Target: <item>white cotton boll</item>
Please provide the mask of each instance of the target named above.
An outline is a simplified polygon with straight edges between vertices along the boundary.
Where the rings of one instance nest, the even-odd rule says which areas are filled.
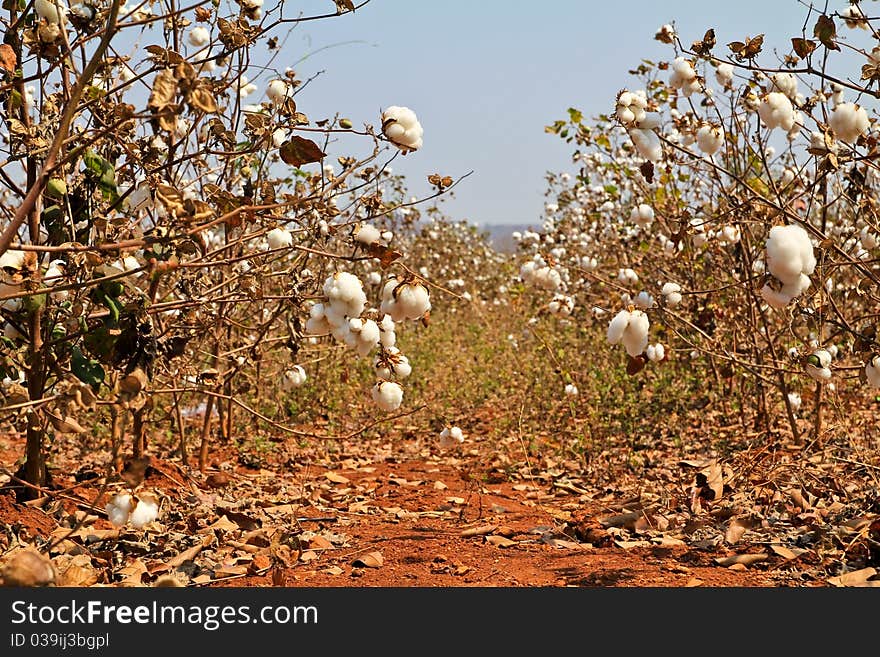
[[[880,356],[874,356],[866,366],[865,371],[866,378],[869,384],[874,387],[880,388]]]
[[[663,360],[665,356],[665,348],[661,343],[657,343],[652,345],[648,345],[645,352],[648,358],[652,362],[659,362]]]
[[[371,285],[375,286],[380,284],[382,279],[380,273],[376,271],[371,271],[367,276],[367,282]]]
[[[63,26],[66,24],[68,9],[66,2],[63,0],[35,0],[34,7],[36,13],[50,24],[55,24]]]
[[[794,109],[788,97],[784,94],[780,92],[771,92],[764,96],[758,108],[758,112],[761,119],[766,126],[771,129],[779,127],[786,131],[791,130],[794,125],[795,118]]]
[[[630,221],[631,221],[641,227],[644,228],[650,225],[654,218],[654,210],[650,205],[644,204],[640,204],[633,208],[630,215]]]
[[[333,306],[340,305],[332,309],[350,317],[356,317],[361,315],[366,305],[366,296],[363,290],[361,281],[354,275],[347,272],[337,272],[326,279],[322,290]],[[324,309],[331,323],[336,323],[330,315],[329,309]]]
[[[777,291],[768,284],[765,284],[760,291],[761,297],[772,307],[778,309],[784,308],[792,301],[792,296],[784,293],[784,291]]]
[[[717,236],[722,243],[731,244],[735,244],[739,242],[741,238],[741,233],[739,227],[734,225],[725,225]]]
[[[680,292],[680,287],[677,283],[667,282],[662,287],[661,293],[664,297],[665,304],[671,308],[677,307],[681,302],[683,297]]]
[[[766,246],[766,264],[770,273],[784,284],[794,284],[799,278],[801,274],[812,275],[816,262],[811,241],[807,232],[800,225],[793,224],[786,226],[775,226],[770,230]]]
[[[696,139],[698,147],[701,151],[708,155],[712,155],[720,149],[724,141],[723,131],[720,127],[709,125],[704,125],[696,132]]]
[[[143,527],[152,522],[158,517],[158,511],[159,505],[157,500],[151,496],[145,495],[137,499],[137,502],[129,517],[129,521],[132,526],[137,529],[143,529]]]
[[[381,232],[381,241],[386,244],[391,242],[393,240],[394,234],[392,231],[386,231]]]
[[[629,268],[623,268],[619,270],[618,279],[621,283],[625,284],[634,285],[639,282],[639,278],[637,274],[633,269]]]
[[[272,133],[272,137],[273,147],[280,148],[287,139],[287,131],[283,128],[276,128]]]
[[[851,143],[856,141],[858,137],[868,132],[869,120],[867,113],[864,108],[854,103],[846,102],[848,103],[840,103],[833,111],[829,119],[829,124],[836,137],[842,141]]]
[[[25,254],[23,251],[15,250],[6,250],[0,257],[0,269],[12,269],[18,271],[24,266]]]
[[[456,426],[451,427],[446,427],[439,433],[439,444],[442,449],[450,449],[455,446],[464,442],[464,436],[462,430]]]
[[[281,104],[288,98],[291,96],[291,89],[289,84],[283,80],[279,79],[274,79],[268,83],[266,91],[267,98],[272,102],[276,104]]]
[[[382,411],[390,412],[399,408],[402,402],[403,394],[403,389],[398,383],[390,381],[378,381],[372,389],[372,398]]]
[[[627,310],[621,310],[609,323],[607,331],[607,341],[611,344],[616,344],[620,342],[629,323],[630,319],[630,312]],[[594,310],[602,310],[600,309],[594,308]]]
[[[423,143],[423,129],[414,112],[407,107],[391,106],[382,113],[381,119],[383,132],[387,138],[399,148],[403,154],[420,149]]]
[[[388,314],[384,314],[378,325],[380,330],[380,342],[382,346],[388,349],[394,346],[396,341],[395,323],[392,317]]]
[[[548,310],[552,315],[566,317],[570,315],[574,308],[574,299],[566,295],[557,294],[548,304]]]
[[[649,161],[656,162],[662,158],[662,145],[658,135],[651,130],[635,129],[629,129],[629,135],[635,147],[641,156]]]
[[[119,527],[123,526],[128,522],[130,514],[134,506],[132,495],[121,493],[116,495],[104,508],[110,521],[114,526]]]
[[[577,397],[579,393],[577,386],[571,383],[567,383],[564,389],[564,393],[566,396]]]
[[[291,369],[284,371],[282,378],[282,388],[286,391],[290,391],[303,385],[307,379],[307,375],[303,367],[299,365],[294,365]]]
[[[630,320],[622,337],[621,341],[629,355],[634,357],[643,353],[647,345],[648,340],[649,322],[648,316],[643,312],[639,310],[635,310],[630,313]]]
[[[52,286],[64,283],[64,270],[66,263],[60,260],[55,260],[50,263],[48,268],[43,277],[43,281],[45,285]],[[68,298],[69,292],[65,290],[56,292],[52,292],[50,296],[57,302],[63,302]]]
[[[672,72],[669,79],[669,85],[675,89],[680,89],[685,96],[689,96],[695,91],[699,89],[698,85],[695,90],[693,83],[696,81],[696,74],[690,62],[682,57],[676,57],[671,66]]]
[[[373,224],[367,223],[361,223],[356,228],[354,234],[355,241],[365,244],[371,244],[379,242],[381,239],[381,233]]]
[[[814,154],[837,153],[838,147],[836,142],[830,134],[826,139],[825,133],[815,131],[810,133],[810,142],[809,151]]]
[[[364,320],[360,331],[360,339],[365,342],[370,343],[374,346],[379,342],[381,332],[377,323],[371,319]]]
[[[840,12],[840,16],[844,19],[844,22],[849,29],[858,29],[869,30],[870,28],[865,16],[858,4],[850,4]]]
[[[787,396],[791,407],[794,412],[797,412],[800,408],[802,404],[802,399],[800,395],[796,392],[790,392]]]
[[[397,288],[396,293],[397,297],[396,301],[405,319],[414,320],[419,319],[432,309],[427,288],[423,285],[419,283],[403,283]]]
[[[734,73],[734,68],[732,64],[726,63],[721,63],[716,67],[715,74],[716,81],[722,86],[726,86],[732,82]]]
[[[633,302],[638,308],[644,309],[648,309],[653,308],[655,304],[655,300],[648,292],[643,290],[636,296]]]
[[[878,243],[877,236],[871,232],[869,226],[864,226],[861,231],[859,238],[859,242],[864,249],[872,249],[876,247]]]
[[[269,248],[273,250],[292,246],[293,240],[292,234],[284,228],[277,227],[268,232],[266,237]]]
[[[798,96],[797,88],[798,82],[794,74],[786,72],[780,72],[772,74],[771,78],[773,89],[786,95],[789,99],[793,100]]]
[[[190,45],[199,48],[206,46],[210,41],[210,33],[208,29],[202,26],[195,26],[189,32],[187,38]]]

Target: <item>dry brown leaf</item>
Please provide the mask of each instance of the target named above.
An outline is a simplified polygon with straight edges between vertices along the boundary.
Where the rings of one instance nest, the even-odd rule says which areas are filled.
[[[119,582],[119,586],[128,587],[139,587],[144,586],[144,576],[148,574],[148,569],[142,560],[137,559],[119,570],[118,574],[122,575],[123,579]]]
[[[631,541],[621,540],[615,540],[614,544],[619,547],[626,550],[644,547],[652,547],[652,542],[645,540],[635,540]]]
[[[629,512],[597,519],[598,522],[605,527],[622,527],[630,530],[634,529],[636,523],[643,514],[640,512]]]
[[[725,541],[731,545],[737,543],[742,537],[751,527],[752,523],[748,519],[740,518],[733,518],[730,522],[725,533]]]
[[[304,550],[300,555],[299,560],[303,562],[308,562],[316,560],[319,556],[318,553],[313,550]]]
[[[279,151],[280,158],[286,163],[295,167],[299,167],[305,164],[319,161],[325,157],[325,154],[316,143],[310,140],[294,135],[280,146]]]
[[[228,486],[231,482],[231,478],[229,474],[225,472],[216,472],[208,475],[205,481],[206,485],[213,488],[222,488]]]
[[[873,567],[869,567],[858,570],[849,572],[839,576],[830,578],[826,581],[830,584],[837,587],[853,587],[880,585],[880,582],[872,584],[868,581],[877,574],[877,570]]]
[[[326,538],[322,536],[318,535],[313,537],[309,541],[309,547],[312,549],[324,550],[333,548],[333,544]]]
[[[441,490],[445,490],[449,487],[443,482],[438,480],[434,482],[433,486],[434,490],[443,491]]]
[[[72,587],[86,587],[91,586],[97,583],[99,579],[99,573],[92,565],[91,559],[86,553],[74,556],[66,555],[61,555],[52,560],[58,574],[58,585]]]
[[[222,531],[237,531],[240,529],[238,525],[230,520],[226,515],[222,515],[219,519],[210,525],[198,531],[202,534],[209,533],[215,530]]]
[[[62,418],[44,409],[43,411],[52,425],[56,432],[64,434],[74,433],[75,434],[85,433],[87,430],[78,423],[72,416],[67,415]]]
[[[497,525],[493,525],[484,525],[463,530],[460,535],[463,537],[472,537],[490,534],[497,529]]]
[[[485,538],[486,542],[497,547],[502,548],[506,548],[511,547],[517,545],[517,541],[512,540],[507,538],[503,536],[495,535],[490,535]]]
[[[5,44],[0,44],[0,68],[1,68],[9,72],[14,72],[17,66],[17,58],[14,50],[10,45],[3,43]]]
[[[377,551],[373,551],[357,558],[352,561],[352,565],[356,567],[379,568],[385,563],[382,554]]]
[[[747,566],[767,560],[770,556],[766,553],[751,553],[749,554],[740,554],[722,558],[716,558],[715,562],[721,566],[728,567],[738,564],[745,566]]]
[[[347,484],[351,481],[346,477],[342,475],[338,474],[334,472],[328,472],[324,474],[325,478],[334,483],[341,484]]]
[[[344,570],[340,567],[335,565],[328,568],[322,570],[321,572],[329,575],[334,576],[340,575],[344,573]]]
[[[798,548],[792,549],[778,544],[774,544],[769,547],[775,554],[782,557],[787,560],[795,559],[809,551]]]
[[[33,587],[54,585],[57,575],[54,566],[50,560],[38,552],[30,548],[23,548],[6,558],[5,563],[0,571],[0,585],[7,586]]]
[[[214,578],[216,579],[241,576],[247,574],[248,568],[246,565],[232,564],[230,565],[223,565],[214,570]]]
[[[167,562],[167,570],[172,570],[177,568],[184,563],[193,559],[199,554],[199,552],[213,542],[213,536],[209,535],[203,539],[201,543],[195,545],[185,550]]]

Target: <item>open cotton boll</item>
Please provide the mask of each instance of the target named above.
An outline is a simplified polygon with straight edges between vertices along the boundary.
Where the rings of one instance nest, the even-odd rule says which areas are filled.
[[[273,250],[292,246],[293,240],[292,234],[284,228],[277,227],[271,230],[270,230],[266,237],[269,248]]]
[[[725,62],[718,65],[715,70],[715,77],[718,84],[725,87],[733,81],[734,69],[733,65]]]
[[[670,307],[675,307],[680,304],[682,300],[682,296],[680,293],[681,288],[677,283],[671,282],[666,282],[661,289],[661,293],[664,297],[666,305]]]
[[[758,108],[758,114],[764,124],[771,129],[779,127],[786,131],[791,130],[794,125],[795,118],[794,109],[788,97],[784,94],[780,92],[770,92],[764,96]]]
[[[659,343],[651,345],[648,345],[645,352],[648,358],[652,362],[659,362],[663,360],[665,356],[665,349],[663,345]]]
[[[647,345],[649,322],[647,315],[640,310],[621,310],[609,323],[607,334],[607,341],[612,344],[623,343],[627,353],[631,356],[637,356],[644,352]]]
[[[698,148],[707,155],[712,155],[718,151],[723,144],[724,138],[722,128],[710,125],[704,125],[696,132],[696,137]]]
[[[866,110],[855,103],[848,102],[838,104],[829,118],[829,124],[836,137],[842,141],[851,143],[856,141],[858,137],[868,132],[869,120]]]
[[[630,221],[631,221],[641,227],[644,228],[650,225],[654,218],[654,210],[650,205],[644,204],[640,204],[633,208],[630,215]]]
[[[572,383],[565,384],[564,393],[567,396],[575,397],[578,396],[579,392],[578,388]]]
[[[699,84],[696,78],[696,74],[690,62],[683,57],[676,57],[671,66],[672,72],[669,79],[669,85],[675,89],[680,89],[686,98],[699,89]]]
[[[158,501],[151,495],[143,495],[137,499],[137,502],[129,517],[129,521],[132,526],[137,529],[142,529],[143,527],[157,519],[159,506]]]
[[[272,102],[276,104],[282,104],[287,98],[291,96],[291,89],[289,84],[283,80],[279,79],[274,79],[268,83],[266,91],[267,98]]]
[[[105,510],[111,523],[116,527],[120,527],[124,525],[128,522],[130,514],[134,506],[133,500],[131,494],[119,493],[105,506]]]
[[[63,283],[64,271],[66,264],[63,260],[53,260],[50,264],[43,276],[43,281],[45,285],[50,286],[58,285]],[[68,298],[69,292],[65,290],[52,293],[51,296],[55,301],[62,302]]]
[[[765,246],[766,252],[766,266],[770,273],[784,284],[795,284],[802,274],[810,275],[814,272],[816,261],[813,251],[813,247],[808,234],[801,226],[793,224],[785,226],[775,226],[771,229]]]
[[[662,158],[662,145],[659,136],[650,129],[631,128],[628,133],[633,143],[640,156],[650,161],[657,162]]]
[[[446,427],[439,433],[439,444],[442,449],[449,449],[464,442],[464,436],[462,430],[456,426],[451,427]]]
[[[865,367],[865,372],[866,378],[869,384],[874,387],[880,388],[880,356],[874,356],[867,364]]]
[[[636,296],[633,302],[638,308],[643,309],[649,309],[654,307],[655,303],[654,297],[647,292],[643,290]]]
[[[199,48],[206,46],[210,41],[210,33],[208,29],[202,26],[196,26],[191,29],[188,34],[187,39],[190,45]]]
[[[396,342],[396,337],[395,324],[393,319],[389,314],[384,314],[378,325],[380,330],[380,335],[379,340],[381,345],[387,349],[393,347]]]
[[[373,224],[367,223],[361,223],[355,228],[354,237],[356,241],[365,244],[371,244],[379,242],[381,239],[381,232]]]
[[[423,129],[414,112],[406,107],[390,106],[381,114],[382,130],[386,137],[399,148],[404,155],[408,153],[420,149],[423,143]]]
[[[574,308],[574,300],[572,297],[565,295],[557,294],[548,304],[548,311],[555,316],[557,315],[565,317],[569,316],[572,312]]]
[[[322,291],[334,307],[333,311],[339,311],[350,317],[356,317],[361,315],[366,305],[366,297],[360,279],[356,276],[347,272],[337,272],[326,279]],[[329,308],[324,311],[331,323],[336,323],[328,312]]]
[[[65,0],[35,0],[34,5],[34,9],[39,16],[44,19],[50,24],[65,25],[67,18],[68,8]]]
[[[858,4],[849,4],[847,7],[840,11],[840,15],[846,25],[850,29],[861,29],[868,30],[870,29],[869,24],[864,14]]]
[[[382,411],[390,412],[399,408],[402,402],[403,394],[403,389],[397,382],[383,380],[376,383],[372,389],[372,398]]]
[[[797,412],[800,408],[802,404],[802,399],[800,395],[796,392],[790,392],[787,396],[791,407],[793,411]]]
[[[798,96],[797,88],[798,84],[797,79],[792,73],[786,72],[779,72],[771,75],[771,79],[774,90],[778,91],[786,95],[789,99],[793,100]]]
[[[286,391],[290,391],[303,385],[307,379],[307,375],[303,367],[299,365],[294,365],[292,368],[285,371],[282,376],[282,388]]]
[[[805,366],[806,373],[817,381],[822,382],[829,380],[833,374],[829,368],[831,361],[831,356],[825,349],[820,349],[813,352],[807,359]]]
[[[24,265],[25,259],[25,252],[18,250],[6,250],[0,257],[0,269],[6,269],[21,270]]]
[[[634,285],[639,282],[639,278],[637,274],[633,269],[629,268],[623,268],[619,270],[618,279],[621,283],[625,284]]]
[[[246,75],[241,75],[237,82],[238,91],[240,98],[244,98],[253,93],[257,90],[257,86],[249,81]]]

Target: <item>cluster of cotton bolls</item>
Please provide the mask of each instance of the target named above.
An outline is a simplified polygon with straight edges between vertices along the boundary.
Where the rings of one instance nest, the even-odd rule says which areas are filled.
[[[126,493],[119,493],[107,504],[105,510],[111,523],[118,528],[128,524],[138,529],[142,529],[151,522],[157,519],[159,507],[158,500],[150,494],[141,494],[138,498]]]
[[[617,96],[616,116],[629,135],[636,149],[642,157],[653,162],[659,161],[662,156],[662,146],[658,135],[653,131],[660,126],[660,119],[657,113],[647,111],[648,103],[644,90],[639,90],[634,92],[624,91]]]
[[[665,282],[661,289],[661,293],[664,298],[664,302],[667,307],[674,308],[680,304],[682,300],[681,288],[679,284],[672,282]]]
[[[669,79],[669,85],[676,90],[680,90],[685,97],[689,97],[694,93],[699,91],[701,87],[697,75],[689,61],[683,57],[676,57],[671,66],[672,72]]]
[[[636,285],[639,281],[639,277],[637,273],[631,268],[620,268],[618,274],[618,281],[625,285]]]
[[[811,282],[809,276],[813,274],[816,264],[812,243],[805,229],[796,224],[784,226],[775,226],[770,230],[766,245],[766,267],[770,274],[782,284],[778,290],[768,282],[761,288],[761,297],[774,308],[783,308],[809,288]]]
[[[524,283],[544,290],[553,291],[559,290],[562,285],[562,278],[560,272],[554,267],[550,267],[539,254],[532,259],[527,261],[520,268],[519,274]]]
[[[381,116],[383,134],[405,155],[422,147],[423,143],[423,129],[415,113],[407,107],[391,106],[384,111]]]
[[[611,344],[623,344],[628,354],[632,357],[641,355],[646,349],[648,342],[648,335],[650,324],[648,317],[642,310],[634,309],[623,309],[609,323],[607,331],[607,341]]]

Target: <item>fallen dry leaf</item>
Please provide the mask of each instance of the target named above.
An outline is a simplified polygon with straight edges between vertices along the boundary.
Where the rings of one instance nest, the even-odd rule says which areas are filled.
[[[715,562],[721,566],[728,567],[738,564],[745,566],[747,566],[767,560],[770,556],[766,553],[749,554],[740,554],[722,558],[716,558]]]
[[[338,474],[334,472],[328,472],[324,474],[325,478],[334,483],[341,484],[347,484],[351,481],[346,477],[342,475]]]
[[[38,552],[30,548],[25,548],[16,552],[6,559],[5,563],[0,571],[0,585],[7,586],[35,587],[40,586],[49,586],[55,583],[57,576],[54,566],[50,560]]]
[[[495,531],[498,527],[495,525],[489,524],[463,530],[460,534],[463,537],[472,537],[490,534]]]
[[[842,587],[880,586],[880,582],[869,582],[870,578],[877,574],[877,570],[873,567],[869,567],[858,570],[849,572],[842,575],[830,578],[826,581],[833,586]]]
[[[359,557],[352,561],[352,565],[356,567],[375,568],[383,567],[384,561],[382,554],[376,550]]]
[[[503,536],[495,535],[486,536],[486,542],[497,547],[502,548],[506,548],[511,547],[517,545],[517,541],[512,540],[507,538]]]

